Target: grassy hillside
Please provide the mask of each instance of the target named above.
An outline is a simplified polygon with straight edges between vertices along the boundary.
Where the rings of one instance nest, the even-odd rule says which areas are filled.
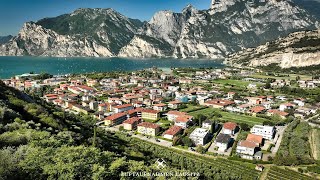
[[[150,158],[136,148],[110,134],[98,129],[94,138],[94,121],[91,117],[68,114],[47,104],[34,101],[18,91],[14,89],[7,87],[0,80],[0,179],[120,179],[121,172],[143,171],[148,172],[158,172],[159,170],[154,165],[156,159]],[[167,169],[181,171],[168,165]]]

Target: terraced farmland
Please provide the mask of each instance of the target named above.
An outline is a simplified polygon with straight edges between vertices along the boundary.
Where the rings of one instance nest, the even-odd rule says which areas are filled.
[[[313,178],[309,176],[305,175],[295,171],[287,169],[288,168],[281,168],[274,166],[272,166],[269,171],[267,175],[266,180],[280,180],[278,179],[285,180],[313,180]]]

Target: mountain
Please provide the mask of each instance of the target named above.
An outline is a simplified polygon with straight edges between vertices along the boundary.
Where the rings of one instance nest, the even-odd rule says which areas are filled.
[[[8,35],[10,36],[0,36],[0,44],[5,44],[5,43],[9,42],[9,40],[14,36]]]
[[[239,52],[234,54],[227,58],[226,63],[231,65],[238,66],[266,66],[272,64],[277,64],[283,68],[298,67],[302,67],[316,65],[320,65],[320,30],[316,30],[310,31],[295,32],[284,38],[269,42],[256,48],[250,48]]]
[[[319,9],[320,5],[320,1],[314,0],[293,0],[294,3],[301,7],[305,9],[310,13],[315,16],[319,19],[320,19],[320,13]]]
[[[246,48],[255,47],[293,32],[307,30],[313,30],[319,28],[318,19],[290,0],[252,0],[248,1],[240,0],[230,0],[220,1],[212,0],[212,4],[209,10],[198,10],[190,5],[183,9],[181,13],[176,13],[168,10],[157,12],[149,22],[142,22],[128,18],[111,9],[79,9],[72,13],[52,18],[47,18],[34,23],[26,23],[17,36],[4,45],[0,46],[0,55],[22,55],[45,56],[75,56],[132,57],[136,58],[149,57],[199,58],[208,58],[212,59],[223,58],[231,54]]]
[[[130,19],[111,9],[78,9],[72,13],[63,15],[53,18],[46,18],[34,23],[34,22],[25,23],[18,35],[9,42],[1,47],[0,48],[1,55],[21,55],[44,56],[56,56],[60,57],[69,56],[97,56],[112,57],[117,55],[120,48],[129,42],[142,24],[139,20]]]

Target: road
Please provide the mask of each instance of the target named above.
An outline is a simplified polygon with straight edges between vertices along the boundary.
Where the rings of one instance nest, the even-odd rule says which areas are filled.
[[[287,126],[287,125],[285,126],[279,126],[275,128],[277,128],[277,132],[275,136],[274,143],[275,143],[275,147],[273,148],[272,149],[272,154],[274,157],[277,152],[281,144],[282,138],[283,138],[283,134]]]
[[[197,152],[180,148],[179,148],[172,146],[172,142],[160,139],[157,141],[155,137],[151,137],[149,138],[140,134],[132,134],[132,132],[127,132],[133,137],[135,137],[140,139],[146,141],[162,146],[174,149],[181,151],[182,151],[194,154],[199,156],[203,156],[215,159],[216,157],[210,155],[197,153]],[[98,127],[105,129],[107,131],[115,132],[119,132],[119,126],[122,126],[120,125],[112,127],[100,126]],[[221,158],[223,158],[222,156]]]

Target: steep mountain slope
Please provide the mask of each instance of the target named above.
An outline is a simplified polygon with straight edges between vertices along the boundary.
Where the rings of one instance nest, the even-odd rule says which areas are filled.
[[[14,36],[8,35],[10,36],[0,36],[0,44],[5,44],[5,43],[9,42],[9,40]]]
[[[252,48],[244,50],[230,56],[226,61],[227,64],[238,66],[265,66],[271,64],[278,64],[281,68],[299,67],[315,65],[320,65],[320,30],[316,30],[314,31],[305,31],[293,33],[287,37],[283,38],[267,43],[256,48]]]
[[[35,23],[31,22],[25,24],[17,36],[11,41],[0,48],[1,55],[22,55],[45,56],[104,56],[109,57],[116,56],[121,47],[128,43],[142,24],[143,23],[137,20],[130,19],[111,9],[79,9],[70,14],[62,15],[55,18],[49,18],[43,19]]]
[[[149,22],[143,23],[137,20],[130,19],[110,9],[79,9],[72,13],[53,18],[47,18],[34,23],[26,23],[18,35],[9,42],[0,46],[0,55],[22,55],[45,56],[96,56],[111,57],[115,56],[126,57],[164,57],[187,58],[222,58],[245,48],[254,47],[297,31],[319,29],[319,24],[316,18],[303,9],[296,5],[290,0],[252,0],[248,1],[242,0],[212,0],[212,6],[207,10],[198,10],[189,5],[180,13],[175,13],[171,11],[161,11],[155,14]]]
[[[320,19],[320,10],[319,12],[320,5],[320,1],[314,0],[293,0],[294,3],[305,9],[310,13],[315,16],[319,19]]]
[[[316,29],[319,25],[316,19],[304,10],[295,5],[290,1],[279,1],[273,0],[267,1],[253,0],[255,1],[232,0],[224,1],[212,1],[211,9],[202,11],[197,10],[191,6],[186,7],[181,13],[175,13],[168,11],[163,11],[156,14],[149,23],[143,27],[140,33],[153,38],[166,41],[172,46],[172,54],[161,54],[161,56],[172,56],[178,58],[221,58],[227,55],[248,47],[255,47],[266,42],[286,35],[297,30]],[[136,39],[122,49],[120,55],[129,57],[133,54],[129,52],[135,49],[141,49],[147,54],[153,54],[147,50],[143,48],[144,44],[138,44]],[[160,56],[157,53],[152,55]]]

